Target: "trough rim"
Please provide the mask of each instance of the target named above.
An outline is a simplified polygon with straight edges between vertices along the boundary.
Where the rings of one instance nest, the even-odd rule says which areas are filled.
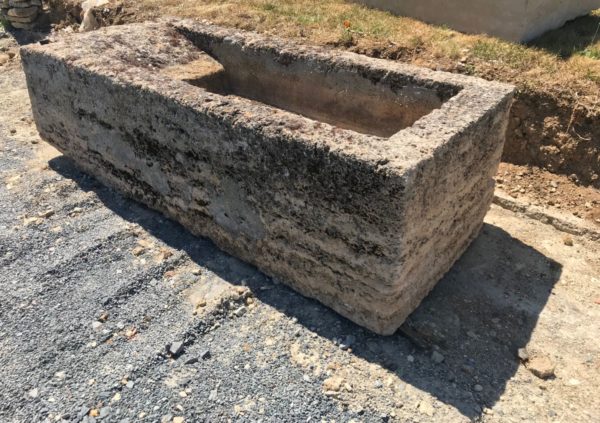
[[[206,116],[217,101],[224,102],[242,112],[252,106],[253,113],[261,127],[253,127],[246,120],[243,126],[260,132],[268,138],[273,138],[273,133],[265,133],[264,123],[271,128],[283,120],[301,124],[297,129],[282,128],[279,134],[289,140],[334,152],[349,159],[377,165],[379,170],[405,177],[420,165],[432,158],[436,151],[494,112],[494,108],[513,95],[515,86],[471,76],[432,70],[409,64],[376,58],[332,48],[303,43],[296,40],[219,26],[206,21],[172,18],[164,18],[158,21],[107,27],[84,34],[70,34],[46,45],[27,45],[20,48],[22,56],[38,54],[53,56],[79,72],[110,79],[116,82],[166,97],[184,107],[189,107]],[[349,69],[364,69],[405,76],[417,87],[434,88],[436,84],[445,84],[458,92],[444,101],[440,108],[433,110],[388,138],[361,133],[309,118],[281,108],[239,96],[224,96],[162,74],[157,70],[141,73],[136,66],[108,56],[99,66],[94,60],[91,67],[85,56],[69,55],[66,48],[71,37],[96,37],[103,33],[108,34],[140,26],[171,27],[181,34],[186,31],[203,34],[240,44],[242,49],[270,49],[282,54],[292,54],[299,60],[309,60],[336,64]],[[233,129],[237,124],[234,118],[231,122]]]

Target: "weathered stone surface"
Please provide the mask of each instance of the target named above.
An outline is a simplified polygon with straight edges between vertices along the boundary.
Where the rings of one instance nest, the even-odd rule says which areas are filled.
[[[381,334],[392,334],[478,234],[493,195],[493,179],[501,154],[513,87],[458,75],[441,73],[343,52],[334,51],[188,21],[110,27],[43,46],[33,45],[21,49],[36,123],[41,136],[103,182],[181,222],[194,233],[208,237],[225,250],[253,264],[307,296],[314,297],[350,319]]]
[[[11,23],[31,23],[35,21],[37,17],[37,12],[36,14],[26,17],[9,16],[8,18]]]
[[[8,9],[7,16],[12,17],[30,17],[38,15],[39,9],[37,6],[29,6],[31,7],[17,8]]]
[[[41,0],[9,0],[4,2],[11,6],[9,7],[20,8],[27,8],[33,6],[42,6],[42,4]]]
[[[400,15],[413,17],[435,24],[446,25],[461,31],[473,33],[485,33],[503,38],[512,41],[523,42],[528,41],[551,29],[559,28],[567,21],[586,14],[600,7],[600,0],[456,0],[447,0],[442,3],[438,0],[352,0],[361,4],[386,10]]]
[[[548,379],[554,377],[555,371],[555,365],[550,358],[544,355],[535,355],[527,361],[526,366],[534,375],[542,379]]]
[[[183,81],[191,83],[198,86],[208,86],[214,84],[218,84],[222,85],[224,82],[220,81],[224,76],[225,69],[220,63],[205,53],[201,53],[197,59],[187,63],[166,67],[160,70],[162,74]]]
[[[11,21],[11,26],[13,26],[15,28],[29,30],[31,30],[35,28],[35,23],[25,23],[13,21]]]

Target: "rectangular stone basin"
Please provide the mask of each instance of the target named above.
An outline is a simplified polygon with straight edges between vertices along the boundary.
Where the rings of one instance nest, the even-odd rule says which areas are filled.
[[[591,11],[600,8],[600,0],[445,0],[441,2],[437,0],[352,0],[358,3],[388,11],[399,15],[412,17],[434,24],[445,25],[463,32],[476,33],[484,33],[517,42],[527,42],[539,36],[547,31],[561,27],[568,21],[587,14]]]
[[[194,233],[212,239],[220,248],[254,265],[303,294],[315,298],[355,322],[381,334],[392,334],[477,236],[493,196],[493,178],[500,160],[513,90],[512,86],[405,65],[191,21],[167,21],[112,27],[47,44],[23,47],[22,56],[36,123],[41,136],[102,182],[178,221]]]

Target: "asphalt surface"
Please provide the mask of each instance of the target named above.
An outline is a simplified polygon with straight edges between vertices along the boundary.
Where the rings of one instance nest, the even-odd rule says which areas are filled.
[[[193,237],[183,227],[101,185],[39,139],[31,116],[23,75],[17,62],[0,68],[0,205],[0,422],[75,421],[95,422],[299,421],[591,421],[598,417],[595,397],[590,396],[598,386],[598,308],[590,302],[600,287],[597,245],[575,238],[575,247],[564,247],[561,232],[537,222],[527,220],[494,206],[479,238],[407,322],[404,332],[387,338],[374,335],[217,249],[209,240]],[[557,365],[556,379],[538,381],[519,361],[516,351],[523,346],[548,354]],[[564,390],[573,378],[581,384]]]

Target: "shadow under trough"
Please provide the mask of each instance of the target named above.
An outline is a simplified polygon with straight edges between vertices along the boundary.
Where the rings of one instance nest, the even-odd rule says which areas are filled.
[[[389,337],[379,336],[358,326],[315,301],[304,297],[265,275],[252,266],[237,259],[220,250],[209,239],[195,237],[180,225],[136,202],[125,198],[77,169],[74,163],[63,155],[50,161],[50,167],[64,177],[73,180],[85,191],[94,191],[103,204],[126,220],[140,225],[148,232],[174,249],[185,251],[196,264],[209,270],[231,284],[246,284],[257,299],[285,314],[297,318],[298,322],[313,332],[336,343],[348,335],[353,335],[352,353],[369,362],[378,364],[395,373],[400,380],[433,395],[439,400],[454,407],[464,415],[473,419],[481,415],[484,407],[492,407],[498,400],[518,368],[517,349],[527,344],[554,285],[561,275],[562,266],[493,225],[485,224],[479,237],[411,316],[400,331]],[[434,349],[443,355],[444,361],[438,364],[430,357]],[[410,355],[414,358],[413,363],[406,359]]]

